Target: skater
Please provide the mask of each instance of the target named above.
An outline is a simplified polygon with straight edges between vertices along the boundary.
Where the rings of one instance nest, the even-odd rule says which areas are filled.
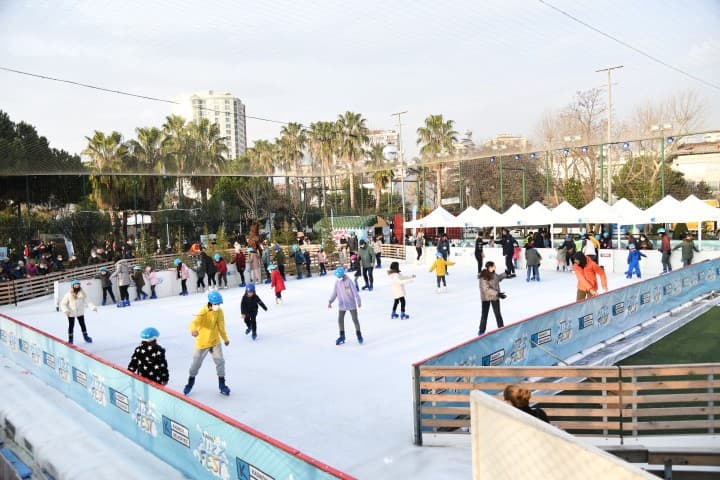
[[[180,296],[188,296],[187,281],[189,274],[187,266],[182,262],[180,258],[176,258],[173,263],[174,263],[176,270],[176,277],[181,280],[181,291]]]
[[[130,306],[128,289],[130,284],[130,270],[125,259],[121,259],[116,262],[114,271],[110,278],[117,278],[117,282],[119,290],[120,301],[117,305],[118,308]]]
[[[684,237],[681,243],[675,246],[672,250],[681,249],[681,255],[682,263],[683,267],[691,265],[694,256],[693,252],[700,252],[697,248],[694,243],[692,234],[689,232],[687,232]]]
[[[214,265],[216,269],[217,273],[217,287],[220,288],[227,289],[227,264],[223,257],[218,253],[214,253]]]
[[[338,318],[339,336],[336,341],[336,345],[340,345],[345,343],[345,336],[344,321],[345,313],[349,311],[356,330],[357,341],[361,344],[364,342],[359,322],[357,309],[361,307],[361,300],[357,288],[353,289],[352,281],[345,275],[345,271],[343,267],[339,267],[335,270],[334,274],[337,279],[328,303],[328,309],[332,309],[332,304],[337,297],[338,303]]]
[[[156,288],[158,284],[158,280],[157,275],[152,266],[145,266],[145,275],[147,282],[150,286],[151,292],[150,299],[157,299]]]
[[[577,291],[576,300],[579,301],[598,295],[598,284],[597,277],[600,277],[601,286],[606,293],[607,289],[607,278],[604,269],[587,257],[581,252],[577,252],[573,259],[574,265],[573,269],[577,279]]]
[[[672,251],[670,239],[669,235],[666,232],[665,228],[661,228],[657,230],[661,237],[661,244],[659,250],[661,253],[661,261],[663,269],[663,273],[667,273],[672,271],[672,268],[670,259]]]
[[[374,267],[378,269],[382,268],[382,247],[383,243],[382,240],[382,236],[378,235],[375,240],[371,245],[375,253],[376,263]]]
[[[429,272],[436,271],[436,276],[437,290],[439,294],[442,290],[441,285],[442,283],[442,288],[447,289],[446,279],[447,267],[451,265],[455,265],[455,263],[444,259],[441,252],[437,251],[436,254],[436,259],[430,268]]]
[[[204,249],[200,252],[200,259],[202,260],[205,267],[207,278],[207,285],[209,290],[212,287],[216,287],[216,276],[217,270],[214,263],[213,259],[208,255]]]
[[[517,243],[517,241],[513,238],[508,229],[502,229],[502,236],[499,241],[502,247],[502,252],[505,258],[505,265],[506,267],[505,272],[508,278],[511,278],[515,276],[515,271],[513,259],[514,253],[514,248]]]
[[[572,239],[570,234],[567,234],[561,247],[565,249],[566,262],[566,266],[569,267],[568,269],[572,270],[571,265],[573,261],[576,251],[576,246]]]
[[[133,273],[132,277],[135,284],[136,290],[136,296],[134,300],[137,301],[147,299],[148,295],[144,292],[143,288],[145,284],[145,281],[142,268],[140,265],[135,265],[133,268]]]
[[[595,239],[591,236],[587,234],[583,234],[581,245],[581,250],[583,254],[587,257],[591,259],[595,262],[597,262],[597,248],[594,241]]]
[[[485,256],[483,247],[488,244],[483,240],[481,231],[479,230],[476,237],[474,254],[477,264],[478,274],[481,273],[482,269],[483,260]]]
[[[101,285],[103,294],[102,306],[106,305],[107,297],[109,295],[113,303],[113,304],[117,303],[112,289],[112,283],[109,273],[108,275],[107,267],[103,266],[99,268],[98,276],[94,277],[101,281]]]
[[[247,263],[247,267],[249,275],[249,283],[261,283],[260,264],[261,262],[259,254],[254,248],[248,246],[246,259]]]
[[[567,251],[564,244],[557,248],[556,261],[556,271],[562,270],[564,273],[567,269],[566,264],[566,259]]]
[[[641,278],[641,273],[639,263],[641,257],[647,257],[633,244],[628,245],[628,251],[629,251],[627,259],[628,266],[628,270],[625,272],[626,278],[632,278],[633,273],[637,275],[637,278]]]
[[[282,303],[282,291],[286,290],[285,282],[280,272],[275,264],[271,264],[267,267],[270,272],[270,278],[271,282],[270,285],[274,290],[275,294],[275,300],[276,304]]]
[[[141,343],[134,351],[127,368],[130,371],[144,378],[162,385],[166,385],[169,381],[169,372],[166,357],[166,350],[156,342],[160,332],[155,327],[147,327],[140,333]]]
[[[243,287],[246,285],[245,276],[246,262],[246,258],[244,253],[241,248],[237,248],[234,257],[233,262],[240,277],[241,281],[238,287]]]
[[[199,292],[204,292],[206,287],[204,279],[206,274],[206,270],[203,262],[200,258],[196,261],[196,265],[193,269],[196,274],[196,292],[201,293]]]
[[[265,279],[264,283],[267,284],[271,283],[270,277],[270,273],[268,268],[271,262],[270,248],[267,244],[267,240],[264,240],[262,247],[262,252],[261,256],[263,268],[265,275]]]
[[[281,247],[277,243],[272,247],[275,252],[275,263],[284,281],[286,280],[285,269],[285,254]]]
[[[478,332],[479,336],[484,334],[486,330],[488,316],[491,305],[498,328],[502,328],[504,325],[502,316],[500,310],[500,299],[506,298],[505,293],[501,292],[499,286],[500,281],[510,277],[506,273],[496,274],[495,262],[489,261],[485,263],[485,268],[479,275],[479,283],[481,302],[481,319]]]
[[[245,293],[242,298],[241,303],[241,315],[247,327],[244,333],[247,335],[251,333],[253,342],[257,337],[257,320],[258,306],[263,308],[263,310],[268,311],[267,307],[256,293],[256,289],[254,284],[247,284]]]
[[[374,287],[373,268],[374,270],[375,253],[372,247],[368,245],[367,240],[363,239],[359,241],[359,255],[363,278],[365,285],[361,288],[364,290],[372,291]]]
[[[88,335],[84,315],[84,310],[86,306],[97,313],[97,307],[90,302],[82,290],[80,281],[73,279],[70,283],[70,290],[65,294],[60,303],[60,308],[68,319],[68,343],[74,344],[74,326],[76,317],[80,326],[84,340],[88,343],[92,343],[92,338]]]
[[[319,276],[325,276],[327,273],[326,266],[327,260],[327,256],[322,245],[320,245],[319,250],[317,254],[317,258],[319,267]]]
[[[422,231],[418,231],[415,240],[415,247],[417,256],[416,261],[419,265],[423,250],[425,241],[424,236],[424,232]]]
[[[534,241],[529,241],[531,242],[527,244],[525,254],[527,274],[526,282],[534,281],[540,281],[539,268],[542,257],[538,251],[535,247]]]
[[[350,271],[354,271],[354,284],[357,292],[360,290],[359,286],[358,281],[361,274],[360,260],[357,254],[352,254],[350,257]]]
[[[293,257],[296,267],[296,276],[297,280],[302,279],[302,268],[305,260],[301,250],[299,249],[297,245],[293,245],[292,248],[293,253]]]
[[[447,233],[443,233],[438,241],[437,246],[437,252],[441,253],[443,259],[447,261],[450,254],[450,243],[447,237]]]
[[[398,303],[400,306],[400,318],[404,320],[410,317],[406,313],[405,284],[412,282],[415,277],[414,274],[410,276],[401,275],[399,268],[399,263],[396,261],[392,261],[390,265],[388,272],[389,277],[391,282],[393,299],[393,304],[391,316],[392,319],[398,318],[397,309]]]
[[[188,381],[183,390],[185,396],[190,393],[194,385],[196,376],[207,354],[211,354],[216,366],[220,393],[224,395],[230,395],[230,389],[225,382],[225,361],[223,356],[221,340],[227,347],[230,343],[225,328],[224,315],[221,305],[223,301],[221,294],[215,290],[208,292],[208,304],[203,306],[190,324],[191,335],[196,338],[195,345],[195,350],[190,368]]]
[[[305,266],[306,270],[306,277],[310,278],[311,276],[312,278],[311,271],[311,255],[309,251],[305,248],[303,248],[302,251]]]
[[[527,413],[544,422],[549,423],[549,419],[545,411],[538,407],[530,407],[529,403],[531,396],[531,392],[528,390],[518,385],[508,385],[504,390],[503,394],[504,400],[523,412]]]

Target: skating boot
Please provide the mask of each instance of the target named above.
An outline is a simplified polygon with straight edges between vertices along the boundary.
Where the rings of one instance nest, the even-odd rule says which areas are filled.
[[[239,288],[240,286],[241,288],[246,286],[246,284],[247,283],[243,282],[239,284]]]
[[[136,302],[141,300],[142,299],[138,296],[136,296],[134,300],[135,302],[136,300]]]
[[[401,312],[401,317],[400,315],[401,320],[408,319],[411,317],[407,314],[403,312],[402,314]]]
[[[393,311],[391,314],[391,319],[394,319],[399,318],[399,315],[395,312]]]
[[[309,278],[312,277],[311,273],[307,273],[306,276],[307,277]]]
[[[266,284],[270,284],[271,282],[272,281],[268,278],[263,282]]]
[[[73,344],[74,342],[74,338],[73,334],[69,334],[68,337],[68,342],[69,344]]]
[[[131,305],[129,300],[124,300],[123,302],[123,306],[126,307],[130,306]]]
[[[103,300],[101,305],[104,306],[105,306],[107,302],[105,301],[107,300]]]
[[[117,308],[122,308],[126,306],[124,301],[121,301],[117,303]]]
[[[250,334],[251,330],[251,327],[247,327],[245,331],[246,336],[247,335]]]
[[[188,395],[191,391],[194,385],[195,381],[195,377],[191,376],[190,376],[187,383],[183,389],[183,391],[184,395]]]
[[[229,395],[231,390],[230,389],[225,383],[225,378],[223,377],[218,377],[219,381],[219,390],[221,394],[227,396]]]
[[[150,297],[150,299],[156,299],[158,298],[156,294],[152,294]]]
[[[143,292],[143,294],[142,292],[143,297],[142,299],[144,300],[148,298],[148,295],[147,294]]]
[[[358,331],[356,332],[358,343],[362,344],[364,340],[360,331]]]
[[[252,335],[252,339],[254,342],[257,338],[257,334],[253,333]]]
[[[344,332],[340,332],[340,336],[338,337],[336,341],[336,345],[340,345],[345,343],[345,336]]]
[[[362,290],[369,290],[370,287],[368,285],[364,285],[362,288]]]
[[[86,333],[83,333],[83,337],[85,342],[88,343],[92,343],[93,341],[91,337]]]
[[[374,289],[373,285],[369,285],[368,290],[369,291],[373,291],[373,287]]]

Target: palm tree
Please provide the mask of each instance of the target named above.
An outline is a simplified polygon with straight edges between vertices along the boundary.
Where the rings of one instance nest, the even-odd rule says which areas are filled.
[[[90,181],[93,188],[92,197],[100,208],[108,209],[114,234],[119,234],[117,218],[117,213],[125,191],[123,182],[117,174],[125,171],[125,162],[128,157],[128,150],[122,139],[122,135],[114,130],[109,136],[99,131],[95,131],[93,137],[86,137],[88,144],[82,153],[90,158],[92,162],[92,169],[97,175],[90,175]]]
[[[307,131],[300,123],[291,123],[282,127],[280,138],[276,141],[281,162],[281,168],[286,172],[285,181],[285,187],[289,205],[290,202],[290,190],[289,171],[293,170],[297,173],[300,169],[300,163],[304,156],[303,152],[307,144]]]
[[[368,155],[371,160],[372,178],[375,194],[375,208],[378,213],[380,209],[380,203],[382,191],[393,178],[393,174],[392,169],[387,168],[386,161],[383,153],[384,147],[383,145],[373,145]]]
[[[229,150],[224,142],[225,138],[220,136],[219,126],[202,117],[196,122],[192,122],[187,125],[186,132],[188,138],[189,152],[191,160],[192,174],[190,181],[191,185],[200,192],[203,206],[207,207],[208,191],[216,185],[216,177],[207,174],[217,174],[224,171],[226,162],[224,155]]]
[[[274,170],[274,162],[276,146],[273,144],[266,140],[256,140],[253,146],[248,149],[246,153],[249,163],[250,169],[255,172],[271,177]]]
[[[326,189],[326,174],[330,172],[331,164],[333,157],[333,153],[337,150],[338,140],[338,132],[335,123],[320,121],[311,123],[309,131],[309,147],[313,158],[320,162],[321,176],[321,191],[323,210],[326,205],[325,195]]]
[[[178,205],[183,206],[183,177],[180,175],[185,172],[188,166],[188,137],[186,133],[186,121],[182,116],[176,115],[169,115],[166,119],[163,129],[165,136],[163,143],[163,148],[167,155],[167,163],[170,168],[175,171],[177,177]]]
[[[342,157],[348,164],[350,171],[350,209],[355,210],[354,180],[353,173],[356,162],[363,156],[363,148],[369,141],[368,133],[369,131],[366,125],[366,120],[359,114],[348,111],[343,115],[339,115],[336,123],[339,131],[340,142],[339,147],[339,152]]]
[[[133,160],[138,170],[147,173],[160,173],[165,171],[167,156],[163,148],[165,137],[163,131],[156,127],[136,128],[137,139],[127,141],[130,156]],[[172,184],[166,177],[158,175],[144,175],[134,180],[140,184],[139,191],[143,193],[142,198],[144,208],[153,209],[160,205],[163,197]]]
[[[417,129],[418,138],[416,144],[421,146],[420,153],[423,159],[428,160],[435,165],[436,177],[436,206],[441,205],[441,173],[443,165],[438,161],[441,156],[449,154],[453,152],[453,143],[457,141],[457,132],[453,130],[454,120],[449,120],[445,121],[442,114],[428,116],[425,120],[425,126]]]

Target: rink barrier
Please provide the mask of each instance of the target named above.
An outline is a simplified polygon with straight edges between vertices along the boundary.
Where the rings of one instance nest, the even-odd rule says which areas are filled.
[[[446,407],[457,406],[459,396],[467,397],[469,392],[462,393],[455,389],[438,389],[432,402],[423,401],[423,396],[427,391],[420,384],[442,379],[422,373],[434,366],[476,367],[491,366],[545,366],[556,365],[559,359],[567,359],[619,335],[673,309],[720,288],[720,258],[706,261],[605,293],[587,300],[560,307],[486,334],[413,364],[412,371],[415,444],[422,444],[422,432],[432,432],[436,429],[422,422],[431,417],[422,410],[428,405]],[[441,378],[447,382],[462,381],[460,375]],[[512,383],[518,379],[506,378],[504,383]],[[504,382],[501,377],[494,382]],[[478,381],[486,381],[479,377]]]
[[[138,445],[190,478],[197,479],[259,479],[264,480],[295,479],[352,479],[353,477],[308,456],[298,450],[283,443],[173,390],[148,381],[76,346],[67,343],[6,315],[0,313],[0,353],[67,397]]]

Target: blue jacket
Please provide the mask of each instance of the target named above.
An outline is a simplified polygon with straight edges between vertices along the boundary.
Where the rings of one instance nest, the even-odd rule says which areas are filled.
[[[343,275],[343,277],[338,279],[335,284],[334,288],[328,303],[332,304],[337,297],[339,310],[344,311],[354,310],[361,306],[361,299],[355,287],[354,283],[347,275]]]

